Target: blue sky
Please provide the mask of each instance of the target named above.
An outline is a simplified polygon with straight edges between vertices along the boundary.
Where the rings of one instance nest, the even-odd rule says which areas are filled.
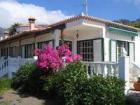
[[[115,20],[113,19],[118,19],[122,18],[129,19],[134,20],[132,19],[140,18],[140,0],[88,0],[88,5],[89,15],[95,16],[108,19]],[[82,4],[83,0],[18,0],[19,2],[26,3],[31,3],[37,5],[42,6],[49,10],[60,10],[67,15],[78,15],[82,10],[83,9]]]
[[[19,22],[17,23],[22,23],[24,24],[28,22],[28,18],[31,17],[37,18],[36,19],[38,24],[49,24],[54,23],[69,17],[71,16],[78,15],[84,10],[83,7],[83,0],[0,0],[0,27],[4,27],[5,28],[9,27],[13,24]],[[140,18],[140,0],[88,0],[88,11],[89,15],[98,17],[111,20],[121,19],[125,19],[136,20],[134,19]]]

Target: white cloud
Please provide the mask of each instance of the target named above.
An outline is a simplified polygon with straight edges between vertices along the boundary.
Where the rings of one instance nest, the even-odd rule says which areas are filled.
[[[134,4],[138,7],[140,8],[140,0],[134,0]]]
[[[47,10],[43,7],[38,6],[33,4],[30,4],[20,3],[15,0],[0,0],[0,27],[8,27],[13,24],[17,22],[21,23],[25,23],[29,17],[34,17],[36,18],[38,23],[52,23],[68,17],[59,10],[55,10],[53,11]]]

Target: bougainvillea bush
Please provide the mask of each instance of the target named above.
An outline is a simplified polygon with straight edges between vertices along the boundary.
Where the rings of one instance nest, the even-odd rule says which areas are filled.
[[[69,48],[66,44],[62,44],[62,45],[56,48],[52,47],[49,43],[48,45],[45,45],[43,49],[36,49],[35,51],[35,55],[38,56],[38,60],[37,60],[36,64],[38,68],[47,70],[51,70],[55,71],[60,69],[58,68],[62,68],[65,64],[65,63],[69,63],[74,61],[78,61],[81,60],[81,56],[77,54],[72,54],[72,53],[69,49]]]
[[[15,75],[13,79],[12,86],[15,89],[19,90],[21,92],[25,92],[33,94],[45,94],[44,89],[43,91],[44,84],[48,84],[45,82],[47,82],[46,80],[50,75],[54,75],[58,72],[55,71],[62,71],[59,69],[61,69],[69,63],[75,61],[79,61],[81,58],[81,56],[76,54],[72,54],[72,52],[70,51],[68,46],[64,44],[56,48],[53,48],[51,45],[47,44],[49,45],[44,45],[44,48],[42,49],[36,49],[35,51],[35,55],[38,56],[38,60],[35,63],[31,64],[26,64],[20,67],[18,71]]]

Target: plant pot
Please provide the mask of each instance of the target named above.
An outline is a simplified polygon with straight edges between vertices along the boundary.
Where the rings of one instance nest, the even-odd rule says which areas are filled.
[[[140,91],[140,83],[136,82],[134,84],[134,88],[136,91]]]

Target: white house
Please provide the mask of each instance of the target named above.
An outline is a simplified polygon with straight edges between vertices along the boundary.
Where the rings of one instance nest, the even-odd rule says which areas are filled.
[[[14,57],[21,56],[24,58],[29,58],[33,56],[32,51],[34,48],[41,47],[43,43],[51,42],[55,47],[59,45],[61,40],[63,39],[64,41],[68,42],[71,47],[71,48],[74,53],[78,53],[82,55],[84,61],[111,61],[115,62],[117,61],[119,56],[120,56],[121,48],[123,48],[127,51],[127,55],[130,56],[132,61],[139,61],[139,55],[137,50],[140,44],[139,38],[138,34],[140,34],[140,29],[139,29],[121,24],[110,21],[89,16],[77,16],[55,23],[56,24],[47,25],[44,27],[40,25],[40,29],[39,26],[35,24],[35,19],[31,20],[32,19],[29,19],[30,25],[26,26],[26,27],[22,25],[22,26],[17,28],[17,34],[7,38],[2,38],[4,39],[0,41],[1,56],[7,56]]]
[[[29,20],[29,24],[24,26],[23,25],[18,27],[17,28],[17,33],[14,35],[8,37],[2,38],[0,38],[0,55],[1,57],[5,56],[7,58],[13,59],[18,60],[16,59],[22,58],[25,60],[30,58],[32,59],[34,55],[34,52],[33,54],[35,48],[42,48],[42,45],[46,43],[50,43],[55,47],[59,46],[61,44],[61,40],[62,40],[69,45],[70,49],[75,53],[81,54],[82,58],[83,56],[83,61],[90,62],[118,62],[119,58],[121,55],[122,49],[125,49],[126,53],[126,55],[130,57],[130,61],[132,62],[136,62],[137,65],[140,65],[140,56],[139,52],[140,42],[140,29],[129,26],[106,20],[95,17],[89,16],[82,15],[78,16],[75,16],[65,20],[60,21],[56,23],[48,25],[39,25],[35,24],[35,19],[31,18]],[[22,62],[17,62],[20,63]]]

